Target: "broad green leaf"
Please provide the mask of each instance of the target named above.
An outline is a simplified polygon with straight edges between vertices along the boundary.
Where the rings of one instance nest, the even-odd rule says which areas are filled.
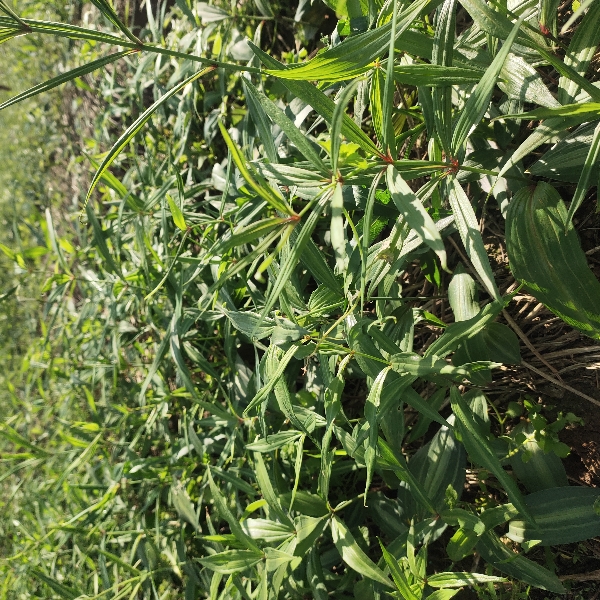
[[[470,201],[457,178],[453,177],[450,182],[449,202],[454,214],[455,222],[467,254],[486,290],[495,301],[500,301],[500,294],[494,279],[488,257],[479,228],[479,224]]]
[[[230,574],[244,571],[260,562],[263,558],[263,554],[259,550],[255,551],[249,550],[228,550],[202,558],[197,559],[200,564],[209,569],[218,573],[225,574]]]
[[[334,543],[344,562],[351,568],[365,577],[376,581],[389,588],[394,586],[381,570],[363,551],[358,545],[346,525],[335,515],[331,522],[332,535]]]
[[[519,452],[511,458],[510,464],[516,477],[526,487],[529,492],[537,492],[545,489],[568,486],[567,474],[562,460],[555,454],[551,452],[546,453],[533,438],[532,431],[528,433],[531,437],[521,447]]]
[[[465,321],[473,318],[479,313],[480,309],[477,299],[477,286],[475,281],[471,275],[467,273],[460,262],[455,270],[451,281],[448,287],[448,300],[454,314],[455,322]]]
[[[537,528],[533,528],[530,524],[522,520],[514,520],[510,522],[507,537],[519,543],[527,541],[538,540],[545,546],[569,544],[596,537],[600,534],[600,489],[575,486],[567,486],[541,490],[525,497],[525,502],[536,520]]]
[[[520,554],[515,553],[502,543],[495,533],[488,531],[480,539],[476,548],[486,562],[492,565],[500,571],[531,585],[550,591],[561,594],[566,592],[565,588],[555,574]]]
[[[317,550],[317,548],[313,548],[307,561],[306,570],[308,584],[315,600],[329,600],[329,595],[322,568],[320,555]]]
[[[300,348],[300,344],[294,344],[284,354],[275,346],[270,346],[268,352],[269,352],[268,359],[269,373],[267,382],[257,393],[248,405],[244,411],[244,415],[247,415],[253,408],[261,403],[274,389],[277,385],[282,384],[287,387],[287,385],[282,378],[284,372],[291,360]]]
[[[262,557],[262,553],[251,537],[247,535],[236,518],[234,516],[227,505],[227,502],[215,484],[209,467],[206,472],[213,500],[219,514],[229,525],[231,532],[241,544],[247,548],[249,552],[255,556],[259,555],[258,561]],[[249,554],[243,554],[247,560]],[[227,568],[224,564],[222,568]]]
[[[581,178],[586,161],[588,157],[594,136],[594,131],[597,123],[592,122],[579,127],[574,131],[563,136],[558,143],[549,150],[535,163],[529,168],[529,172],[534,175],[562,181],[577,183]],[[600,171],[598,163],[591,165],[591,175],[593,181]]]
[[[320,537],[328,523],[327,515],[319,517],[313,517],[305,515],[301,515],[294,520],[294,525],[297,538],[297,543],[294,552],[295,556],[304,556],[310,549],[314,547],[317,540]]]
[[[300,558],[277,549],[269,547],[265,549],[266,567],[267,572],[271,572],[274,571],[281,566],[291,563],[290,568],[291,570],[295,570],[302,559]]]
[[[442,510],[445,505],[445,496],[449,485],[455,490],[460,499],[464,485],[466,469],[466,455],[463,447],[456,439],[451,428],[441,427],[429,443],[418,450],[410,460],[408,467],[437,511]],[[412,509],[414,502],[409,489],[402,485],[399,489],[398,497],[409,512],[418,512],[421,517],[427,516],[416,508]],[[449,417],[452,423],[454,417]]]
[[[355,92],[358,84],[358,80],[347,85],[338,96],[335,108],[332,116],[330,129],[331,165],[332,178],[338,179],[338,164],[340,156],[341,139],[340,134],[342,130],[343,120],[348,103]]]
[[[291,526],[292,522],[288,515],[282,510],[281,505],[280,498],[276,495],[263,458],[259,452],[254,452],[254,473],[258,484],[264,498],[275,516],[286,525]]]
[[[454,534],[448,542],[446,546],[446,551],[450,559],[454,562],[458,562],[467,556],[472,555],[474,548],[478,542],[481,535],[471,529],[463,528],[459,528]]]
[[[251,84],[248,79],[242,78],[242,83],[246,99],[249,114],[256,127],[259,138],[263,145],[264,152],[270,163],[279,163],[279,158],[275,145],[269,120],[257,99],[249,87]]]
[[[209,67],[194,74],[173,88],[159,99],[141,114],[127,129],[119,138],[108,153],[99,168],[96,172],[89,187],[86,197],[86,206],[96,185],[104,173],[125,147],[135,136],[149,120],[157,109],[189,84],[214,70],[214,67]]]
[[[315,494],[301,490],[300,489],[296,494],[294,501],[295,509],[303,515],[314,517],[322,517],[330,513],[327,503],[321,498]],[[281,502],[284,506],[289,507],[291,500],[292,492],[287,492],[280,496]]]
[[[291,250],[281,265],[277,278],[266,300],[261,314],[261,318],[266,317],[268,313],[276,302],[300,260],[308,241],[314,230],[320,217],[321,213],[328,200],[328,195],[324,194],[316,203],[309,215],[303,223],[296,226],[301,228],[299,233]]]
[[[477,126],[487,110],[498,77],[523,22],[522,17],[515,25],[491,64],[473,91],[469,96],[454,126],[451,146],[453,155],[459,152],[475,127]]]
[[[421,239],[436,253],[440,260],[443,269],[447,270],[446,253],[443,241],[437,229],[433,220],[423,205],[421,201],[414,193],[393,165],[389,165],[387,169],[386,178],[387,184],[393,200],[396,206],[406,220],[409,226],[416,231]]]
[[[173,505],[180,516],[182,518],[194,527],[194,529],[198,529],[198,517],[190,498],[185,488],[179,485],[175,485],[171,487],[171,496]]]
[[[543,82],[542,78],[534,68],[523,58],[514,54],[510,53],[507,57],[499,75],[498,86],[511,99],[532,103],[551,108],[561,106],[555,98]]]
[[[515,195],[509,207],[506,230],[507,248],[511,269],[516,279],[525,284],[533,295],[567,323],[593,338],[600,339],[600,284],[590,269],[575,230],[571,228],[565,233],[567,226],[567,210],[557,191],[547,183],[540,182],[535,189],[523,188]]]
[[[386,442],[379,438],[378,443],[378,448],[382,466],[392,469],[398,478],[409,486],[410,491],[416,500],[424,508],[432,514],[436,514],[436,510],[423,486],[409,469],[403,456],[401,455],[396,456]]]
[[[503,490],[507,493],[512,503],[528,521],[535,523],[534,518],[526,505],[516,484],[504,469],[488,441],[478,430],[472,413],[456,388],[452,385],[450,392],[452,409],[461,425],[461,437],[469,456],[476,462],[494,474],[502,486]]]
[[[116,61],[132,53],[132,49],[115,53],[88,63],[80,67],[76,68],[35,86],[11,98],[0,105],[0,111],[21,101],[52,89],[62,84],[92,72]]]

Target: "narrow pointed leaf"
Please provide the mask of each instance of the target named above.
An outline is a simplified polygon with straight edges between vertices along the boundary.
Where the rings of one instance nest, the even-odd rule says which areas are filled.
[[[123,133],[111,149],[96,172],[93,178],[86,196],[86,206],[96,185],[104,173],[125,147],[129,143],[148,121],[156,110],[173,96],[195,80],[214,70],[214,67],[209,67],[191,76],[173,88],[165,94],[136,119],[132,125]]]
[[[589,149],[578,184],[568,211],[566,223],[566,230],[570,229],[572,225],[573,216],[582,203],[590,187],[590,182],[592,175],[592,170],[597,171],[598,160],[600,155],[600,121],[596,126]]]
[[[331,522],[332,534],[334,543],[344,562],[351,568],[365,577],[378,582],[389,588],[393,587],[391,582],[380,569],[359,547],[347,526],[335,515]]]
[[[479,464],[494,474],[508,495],[510,500],[515,507],[534,527],[535,521],[524,500],[516,484],[504,469],[488,442],[478,430],[471,411],[466,403],[462,398],[456,387],[452,386],[450,392],[452,410],[462,425],[461,430],[462,440],[469,455]]]
[[[509,36],[478,84],[467,100],[454,127],[452,138],[452,151],[455,155],[462,147],[487,110],[497,79],[523,22],[522,17],[514,26]]]
[[[363,73],[371,67],[374,60],[384,54],[388,47],[392,28],[392,22],[367,32],[349,37],[340,44],[324,52],[305,64],[282,71],[271,70],[267,72],[280,78],[311,81],[316,80],[337,81],[350,79]],[[431,0],[416,0],[397,16],[396,27],[396,37],[400,36],[413,22],[418,15],[430,4]]]
[[[256,553],[262,554],[259,548],[252,539],[252,538],[245,533],[239,522],[230,511],[226,500],[223,496],[214,482],[210,469],[208,468],[206,472],[210,488],[215,505],[219,514],[229,525],[231,532],[240,543],[250,550]]]
[[[479,225],[470,201],[459,182],[456,178],[451,178],[450,185],[449,201],[455,217],[455,223],[461,237],[465,250],[486,290],[494,300],[500,301],[500,294],[494,279],[486,249],[479,229]]]
[[[447,269],[446,253],[443,241],[437,229],[433,220],[423,205],[421,201],[414,193],[393,165],[389,165],[387,169],[386,178],[387,184],[393,200],[396,206],[406,220],[411,229],[415,230],[421,239],[436,253],[440,260],[443,269]]]
[[[244,81],[244,86],[248,96],[252,97],[274,123],[279,126],[289,139],[312,165],[318,172],[324,175],[328,175],[328,170],[313,144],[306,136],[306,134],[299,130],[296,126],[285,114],[282,110],[278,107],[264,94],[258,90],[248,81]]]

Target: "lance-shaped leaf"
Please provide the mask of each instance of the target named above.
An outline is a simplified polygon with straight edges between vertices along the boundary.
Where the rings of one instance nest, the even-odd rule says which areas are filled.
[[[331,206],[331,215],[330,234],[331,244],[335,254],[337,268],[338,272],[343,273],[347,263],[346,240],[346,236],[344,224],[343,209],[343,201],[342,188],[341,184],[337,183],[332,197]]]
[[[234,516],[227,505],[227,502],[215,484],[209,467],[206,469],[207,476],[213,500],[219,514],[229,525],[231,532],[241,544],[254,553],[262,554],[259,548],[254,541],[242,528],[239,522]]]
[[[200,564],[217,573],[226,574],[231,574],[243,571],[255,565],[262,560],[263,556],[262,552],[249,550],[226,550],[226,551],[197,559]]]
[[[191,76],[173,88],[165,94],[136,119],[132,125],[121,135],[106,156],[93,178],[86,196],[86,206],[96,185],[104,173],[125,147],[135,136],[142,128],[151,117],[157,109],[189,84],[215,69],[213,67],[209,67]]]
[[[508,495],[515,508],[535,527],[535,521],[514,481],[503,468],[489,442],[479,431],[472,412],[456,388],[452,386],[450,390],[451,404],[453,411],[461,425],[461,434],[463,443],[469,455],[474,461],[494,474]]]
[[[264,94],[258,90],[248,81],[244,79],[244,87],[248,96],[254,100],[277,126],[279,126],[289,139],[318,172],[324,175],[328,175],[328,170],[312,142],[307,138],[306,134],[299,130],[296,126],[279,107],[278,107]]]
[[[394,79],[399,83],[416,86],[439,87],[458,85],[473,83],[480,81],[483,74],[482,70],[475,68],[452,66],[447,67],[435,64],[424,64],[416,63],[408,65],[398,65],[394,67]]]
[[[514,552],[501,542],[497,535],[493,531],[488,531],[481,536],[476,548],[484,560],[495,567],[500,571],[536,587],[561,594],[567,592],[558,577],[553,573],[522,555]]]
[[[0,105],[0,110],[34,96],[52,89],[62,84],[92,72],[106,65],[116,61],[132,53],[134,50],[125,50],[125,51],[114,53],[62,74],[47,81],[39,84],[11,98]]]
[[[246,449],[256,452],[262,453],[271,452],[294,442],[303,435],[302,432],[293,430],[289,431],[281,431],[275,434],[270,435],[266,438],[257,439],[256,441],[246,445]]]
[[[419,598],[412,590],[403,570],[394,556],[388,551],[380,540],[379,542],[385,562],[389,569],[392,577],[402,597],[406,600],[419,600]]]
[[[437,588],[452,588],[485,584],[486,583],[499,583],[506,582],[505,578],[477,573],[463,572],[443,572],[427,576],[427,584],[432,587]]]
[[[290,92],[294,96],[309,104],[315,111],[329,123],[331,123],[336,105],[331,99],[309,82],[288,80],[284,79],[282,83]],[[342,134],[349,140],[359,145],[369,155],[378,155],[379,151],[374,143],[348,115],[344,114],[342,126]],[[249,45],[262,63],[278,74],[288,68],[264,52],[249,41]]]
[[[574,214],[581,205],[590,186],[590,181],[592,177],[592,171],[598,171],[598,159],[600,155],[600,122],[598,122],[594,131],[591,144],[583,166],[583,168],[567,215],[566,230],[572,228],[572,222]]]
[[[384,54],[389,44],[392,27],[392,21],[387,24],[367,32],[349,37],[340,44],[324,52],[305,64],[282,71],[271,70],[267,72],[280,78],[311,81],[317,80],[336,81],[351,79],[365,72],[371,67],[374,60]],[[396,37],[400,36],[413,22],[421,12],[432,0],[416,0],[398,15],[395,24]]]
[[[596,537],[600,535],[600,491],[596,488],[590,488],[574,486],[568,486],[541,490],[525,497],[525,502],[536,520],[537,528],[522,520],[514,520],[510,522],[507,537],[519,543],[527,541],[540,540],[543,546],[569,544]]]
[[[386,366],[378,375],[373,383],[365,404],[365,418],[369,428],[368,432],[367,445],[365,452],[365,461],[367,469],[367,476],[365,486],[365,495],[364,502],[366,506],[366,497],[371,483],[376,460],[379,427],[377,417],[382,391],[386,377],[391,368]]]
[[[509,206],[506,231],[507,249],[511,269],[516,279],[524,284],[535,297],[566,322],[592,338],[600,339],[600,284],[589,267],[575,230],[567,227],[567,210],[557,191],[547,183],[540,182],[533,191],[530,187],[521,189],[514,197]]]
[[[219,121],[219,127],[229,150],[232,158],[240,172],[253,191],[266,201],[269,205],[278,210],[291,216],[295,214],[293,210],[284,200],[279,193],[276,193],[260,176],[246,160],[240,149],[232,139],[224,125]]]
[[[436,26],[432,56],[432,62],[443,71],[452,68],[454,45],[456,34],[455,28],[457,0],[446,0],[436,11]],[[433,112],[436,130],[443,149],[447,156],[451,156],[452,124],[452,87],[445,86],[441,88],[435,88],[432,92]],[[424,86],[424,81],[418,84]]]
[[[6,14],[17,23],[26,28],[27,28],[27,25],[18,15],[11,7],[2,0],[0,0],[0,10]]]
[[[142,42],[137,38],[121,20],[111,5],[108,0],[91,0],[92,2],[106,18],[129,38],[133,42],[141,46]]]
[[[571,38],[567,52],[564,58],[564,62],[571,67],[581,76],[585,76],[593,57],[600,42],[600,28],[598,24],[600,20],[600,4],[593,1],[587,12]],[[567,77],[561,76],[559,80],[558,101],[563,104],[573,103],[580,89],[580,84]],[[583,8],[589,2],[582,2],[579,9]],[[564,27],[569,27],[570,18]],[[574,16],[578,11],[574,11]]]
[[[282,264],[273,286],[266,300],[261,314],[261,318],[266,317],[268,313],[274,305],[297,265],[320,217],[321,212],[328,200],[328,195],[324,194],[316,204],[306,220],[302,225],[298,225],[301,229],[291,250]]]
[[[421,201],[414,193],[393,165],[389,165],[387,170],[386,177],[388,187],[395,205],[406,220],[411,229],[415,230],[419,236],[438,256],[443,269],[447,269],[446,253],[443,241],[437,229],[433,220],[423,205]]]
[[[537,120],[548,119],[556,117],[579,117],[581,122],[592,120],[600,115],[600,103],[596,102],[588,102],[584,103],[576,103],[553,108],[540,108],[529,112],[503,115],[497,118],[506,119],[516,119]]]
[[[443,334],[425,351],[424,356],[430,356],[434,355],[443,358],[458,347],[463,341],[472,337],[484,329],[484,327],[494,320],[501,311],[503,307],[503,303],[499,302],[495,302],[485,306],[475,317],[464,321],[454,323],[450,325],[445,329]]]
[[[498,77],[523,21],[522,17],[515,25],[500,50],[474,90],[469,96],[462,110],[454,127],[452,138],[452,151],[455,155],[462,147],[487,110]]]
[[[344,562],[351,568],[365,577],[378,582],[389,588],[393,587],[392,583],[379,567],[368,557],[358,545],[347,526],[335,515],[331,522],[332,535],[334,543]]]
[[[473,264],[478,275],[486,290],[494,300],[500,301],[500,294],[494,279],[488,257],[479,228],[479,224],[470,201],[457,179],[453,177],[450,182],[449,201],[455,217],[455,223],[460,235],[467,254]]]

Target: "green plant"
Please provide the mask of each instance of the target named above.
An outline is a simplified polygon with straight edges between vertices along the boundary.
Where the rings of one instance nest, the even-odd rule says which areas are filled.
[[[73,210],[71,231],[61,236],[50,213],[43,232],[57,269],[46,282],[48,317],[43,341],[30,349],[24,387],[0,433],[8,443],[12,472],[22,474],[9,496],[23,501],[12,521],[1,524],[11,553],[2,563],[5,597],[30,591],[63,597],[360,598],[450,598],[462,587],[485,584],[491,595],[505,579],[490,573],[470,573],[464,560],[476,551],[488,566],[527,585],[559,593],[566,591],[556,575],[524,555],[533,545],[575,542],[598,530],[597,491],[566,486],[557,454],[534,453],[543,437],[511,438],[492,429],[485,390],[497,365],[520,362],[516,335],[496,319],[512,298],[501,294],[476,217],[491,193],[515,228],[512,194],[530,184],[523,159],[570,128],[594,119],[600,90],[585,76],[598,41],[598,4],[590,5],[558,58],[556,2],[523,2],[513,6],[470,0],[454,1],[330,2],[341,20],[314,57],[302,62],[323,6],[300,4],[295,51],[286,51],[284,64],[266,51],[280,23],[294,23],[284,7],[262,1],[233,7],[183,1],[147,8],[147,27],[134,31],[107,0],[94,0],[106,29],[24,19],[2,1],[1,39],[39,33],[82,41],[79,66],[1,104],[0,109],[71,80],[78,81],[119,60],[93,82],[106,98],[119,98],[97,120],[98,137],[86,145],[93,174],[81,201],[90,226],[82,226]],[[462,499],[467,463],[488,474],[489,489],[482,499]],[[406,272],[419,260],[430,282],[427,296],[405,288]],[[578,199],[588,190],[596,143],[593,139],[576,189]],[[464,267],[447,250],[447,238],[458,233]],[[446,284],[453,317],[451,324],[437,303]],[[532,134],[511,118],[545,119]],[[445,544],[445,556],[435,566],[428,559],[432,546]],[[547,87],[551,67],[560,74],[556,95]],[[532,476],[533,455],[545,476]],[[515,547],[502,542],[507,527]],[[23,485],[41,501],[18,491]],[[523,112],[527,104],[546,108]]]

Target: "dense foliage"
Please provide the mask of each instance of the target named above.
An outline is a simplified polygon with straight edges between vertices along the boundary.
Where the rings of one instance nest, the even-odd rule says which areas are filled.
[[[2,0],[0,42],[51,39],[69,67],[20,94],[3,90],[2,115],[16,115],[68,80],[74,116],[86,101],[96,121],[67,120],[84,142],[69,165],[76,193],[62,189],[27,210],[27,224],[15,217],[12,238],[1,247],[13,273],[1,291],[11,303],[38,271],[45,271],[43,312],[28,309],[40,331],[29,330],[20,373],[12,370],[3,404],[0,521],[0,598],[364,598],[447,599],[471,585],[483,599],[532,587],[564,594],[565,587],[550,567],[525,555],[537,546],[550,547],[600,535],[600,491],[569,485],[556,432],[574,416],[548,424],[535,404],[524,398],[524,419],[509,422],[485,396],[497,367],[520,362],[518,336],[498,319],[517,286],[498,286],[504,268],[480,233],[483,212],[496,209],[505,218],[509,259],[515,278],[569,324],[596,339],[600,334],[597,283],[573,227],[573,217],[598,177],[600,91],[589,68],[600,40],[600,3],[585,2],[559,14],[557,2],[460,0],[302,2],[148,2],[143,6],[94,0],[95,9],[37,18]],[[13,164],[11,187],[24,187]],[[467,470],[476,483],[464,494]],[[567,210],[557,190],[569,193]]]

